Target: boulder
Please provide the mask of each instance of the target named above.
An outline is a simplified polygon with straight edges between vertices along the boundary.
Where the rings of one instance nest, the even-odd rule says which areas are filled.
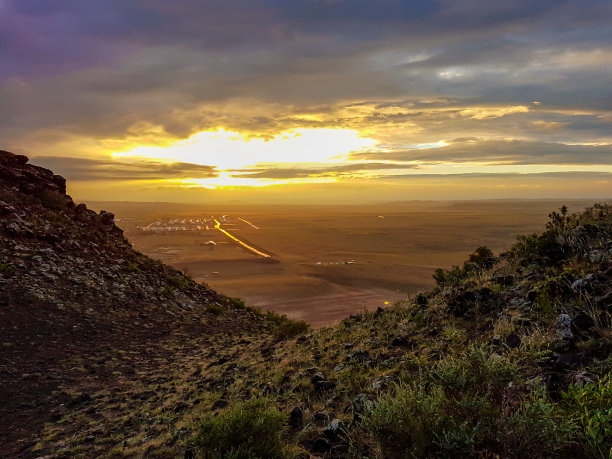
[[[557,317],[556,322],[556,329],[557,335],[560,340],[572,340],[574,337],[572,330],[572,321],[571,317],[567,314],[562,314]]]

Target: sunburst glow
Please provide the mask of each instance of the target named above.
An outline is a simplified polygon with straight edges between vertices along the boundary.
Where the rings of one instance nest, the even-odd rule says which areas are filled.
[[[151,146],[137,147],[127,151],[112,153],[116,157],[132,157],[148,159],[153,158],[168,161],[178,161],[188,163],[214,166],[221,170],[240,169],[266,163],[323,163],[340,162],[351,152],[365,150],[376,145],[376,140],[360,137],[358,131],[346,129],[307,129],[299,128],[276,135],[269,140],[223,129],[201,132],[167,147]]]

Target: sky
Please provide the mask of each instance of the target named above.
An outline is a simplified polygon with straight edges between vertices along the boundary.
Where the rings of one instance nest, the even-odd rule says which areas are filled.
[[[362,203],[409,200],[519,198],[608,198],[612,193],[612,4],[609,0],[289,0],[0,0],[0,148],[31,157],[31,162],[51,169],[69,179],[69,191],[76,199],[190,202],[269,202]]]

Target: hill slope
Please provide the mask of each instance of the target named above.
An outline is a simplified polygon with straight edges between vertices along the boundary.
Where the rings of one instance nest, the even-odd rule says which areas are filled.
[[[257,456],[262,450],[275,451],[268,457],[292,457],[305,450],[324,457],[370,457],[385,458],[422,457],[612,457],[612,205],[597,204],[578,215],[569,215],[564,208],[552,213],[545,232],[521,237],[510,251],[496,258],[485,246],[477,249],[463,266],[434,274],[439,287],[388,309],[349,317],[336,327],[314,331],[278,347],[266,362],[251,362],[251,375],[229,387],[229,397],[236,401],[222,416],[204,416],[197,441],[205,457],[232,457],[238,445]],[[256,419],[267,419],[267,435],[260,443],[229,433],[237,426],[252,432],[263,432]],[[248,389],[260,398],[241,403],[241,394]]]
[[[45,423],[67,419],[78,409],[85,408],[94,420],[104,415],[95,407],[122,403],[131,397],[141,404],[154,397],[172,407],[173,397],[163,381],[173,382],[172,374],[178,366],[189,368],[189,356],[198,357],[194,368],[217,360],[231,351],[238,342],[243,350],[271,335],[272,324],[254,312],[246,311],[241,304],[217,294],[173,269],[134,251],[108,212],[95,213],[82,204],[76,206],[65,192],[65,180],[45,169],[27,164],[27,158],[0,151],[0,333],[2,344],[0,356],[0,457],[38,455],[32,451],[41,440],[39,433]],[[117,435],[128,438],[143,430],[134,420],[138,410],[132,407],[115,417]],[[99,436],[75,422],[65,433],[91,443],[87,449],[103,451],[112,444],[96,444]],[[186,405],[171,408],[180,414],[193,401],[183,396],[179,402]],[[129,425],[122,424],[122,414]]]

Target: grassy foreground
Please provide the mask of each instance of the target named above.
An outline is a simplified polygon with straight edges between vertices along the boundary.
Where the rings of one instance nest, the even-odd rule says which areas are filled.
[[[237,376],[223,392],[224,407],[202,412],[186,455],[208,458],[306,457],[310,454],[327,457],[546,457],[559,456],[612,458],[612,205],[597,204],[581,213],[569,215],[565,207],[551,214],[545,232],[521,237],[507,253],[495,256],[485,247],[479,247],[463,266],[434,274],[438,287],[386,310],[352,316],[337,326],[308,332],[295,338],[280,336],[257,354],[243,356]]]

